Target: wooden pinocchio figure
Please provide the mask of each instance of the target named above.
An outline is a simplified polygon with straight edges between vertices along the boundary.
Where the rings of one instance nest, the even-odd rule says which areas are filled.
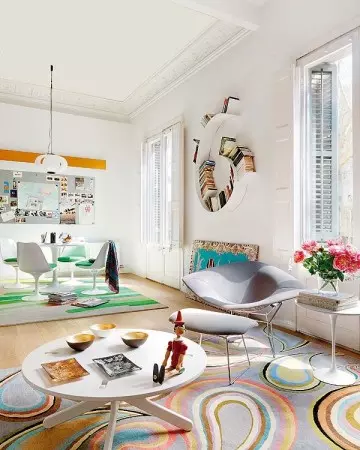
[[[169,341],[165,356],[159,371],[158,364],[154,364],[153,377],[153,381],[161,384],[164,380],[165,376],[165,372],[169,372],[171,376],[180,374],[184,372],[183,362],[185,354],[186,354],[187,346],[183,341],[182,337],[185,332],[185,324],[182,318],[181,311],[178,311],[176,319],[174,323],[174,330],[176,337],[171,341]],[[170,366],[166,368],[170,355],[171,359]]]

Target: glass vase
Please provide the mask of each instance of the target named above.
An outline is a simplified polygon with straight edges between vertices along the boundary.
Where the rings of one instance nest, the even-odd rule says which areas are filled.
[[[318,291],[319,293],[328,295],[332,296],[336,296],[339,292],[339,279],[324,278],[318,275],[318,280],[317,278],[318,284]]]

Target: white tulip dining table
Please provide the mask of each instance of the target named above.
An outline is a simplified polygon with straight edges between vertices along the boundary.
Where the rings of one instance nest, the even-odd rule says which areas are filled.
[[[188,339],[183,338],[188,348],[184,360],[185,371],[179,375],[166,379],[162,385],[153,382],[152,376],[154,363],[161,365],[165,354],[168,342],[173,339],[175,335],[165,332],[150,330],[144,330],[149,336],[144,345],[136,349],[128,347],[122,342],[121,335],[131,330],[117,329],[107,338],[96,338],[93,344],[83,352],[76,352],[68,347],[64,337],[50,342],[36,349],[27,356],[22,365],[22,372],[25,379],[30,386],[46,394],[75,401],[75,405],[46,417],[43,422],[44,428],[51,428],[75,417],[107,403],[111,402],[110,418],[104,446],[104,450],[111,450],[115,432],[119,402],[123,401],[165,421],[185,431],[191,431],[193,423],[190,419],[155,402],[152,398],[158,395],[170,392],[190,383],[202,374],[206,366],[206,354],[200,345]],[[75,381],[59,384],[53,383],[41,366],[42,363],[57,361],[74,357],[90,374]],[[143,369],[126,376],[111,380],[106,383],[108,379],[100,368],[93,362],[93,358],[111,356],[122,352],[133,362]]]
[[[60,255],[60,249],[66,247],[74,247],[84,245],[84,243],[75,243],[72,242],[68,243],[41,243],[39,247],[49,247],[51,251],[52,259],[52,263],[58,264],[58,258]],[[53,277],[52,283],[41,289],[41,291],[55,291],[59,289],[60,285],[58,281],[58,271],[57,267],[52,271]]]
[[[337,311],[333,311],[323,308],[301,303],[296,301],[297,306],[316,312],[328,314],[330,318],[332,348],[331,361],[331,368],[321,368],[314,370],[313,374],[318,380],[332,385],[341,386],[345,386],[352,385],[356,380],[355,375],[346,370],[342,370],[336,366],[336,356],[335,352],[336,346],[336,323],[338,317],[351,316],[360,316],[360,301],[356,306],[346,309]]]

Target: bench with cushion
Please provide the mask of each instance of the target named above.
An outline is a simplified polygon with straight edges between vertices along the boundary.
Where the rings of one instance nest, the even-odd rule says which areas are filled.
[[[233,384],[235,380],[231,381],[231,376],[229,352],[229,342],[235,338],[241,336],[246,353],[247,358],[250,366],[250,361],[244,337],[244,334],[250,329],[257,326],[257,321],[244,317],[217,312],[190,308],[181,310],[184,322],[187,329],[194,332],[200,333],[200,345],[203,334],[214,335],[224,338],[226,343],[226,349],[228,369],[229,384]],[[173,313],[168,320],[173,323],[176,319],[177,313]]]

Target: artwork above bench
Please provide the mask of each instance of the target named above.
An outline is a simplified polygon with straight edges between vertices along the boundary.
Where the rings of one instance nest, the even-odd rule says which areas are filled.
[[[220,242],[215,241],[195,240],[193,243],[189,273],[196,272],[211,267],[221,266],[222,265],[231,263],[249,261],[257,261],[259,253],[259,246],[254,244],[244,244]]]

